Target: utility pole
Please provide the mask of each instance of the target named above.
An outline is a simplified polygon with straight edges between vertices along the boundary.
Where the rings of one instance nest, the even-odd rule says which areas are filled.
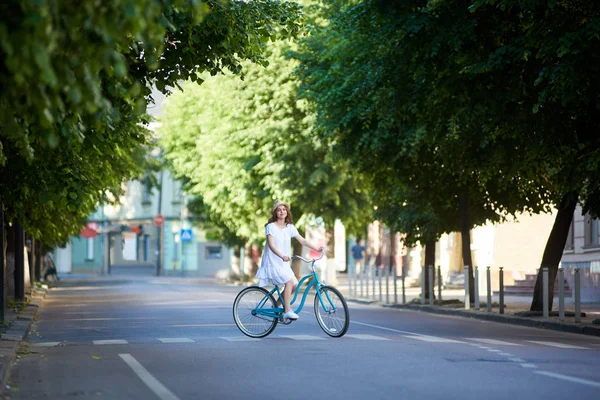
[[[157,231],[156,254],[156,276],[161,276],[161,235],[164,222],[163,224],[157,225]],[[161,215],[162,195],[163,174],[163,170],[161,168],[160,172],[158,196],[158,206],[157,215]]]

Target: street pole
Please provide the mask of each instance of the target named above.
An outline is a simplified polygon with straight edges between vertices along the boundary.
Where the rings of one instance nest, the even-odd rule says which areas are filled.
[[[549,282],[549,275],[548,268],[543,266],[542,270],[542,274],[543,280],[542,279],[543,287],[543,318],[548,320],[549,316],[549,292],[548,294],[549,288],[548,286]]]
[[[565,311],[564,290],[564,270],[562,267],[558,269],[558,274],[559,296],[559,319],[560,321],[564,321],[565,317]]]
[[[434,305],[434,269],[433,265],[429,265],[428,267],[429,279],[429,286],[428,290],[429,296],[429,305]]]
[[[162,244],[161,237],[162,229],[164,222],[162,224],[157,226],[157,233],[156,252],[155,250],[156,256],[156,276],[161,276],[161,242]],[[157,215],[161,215],[162,195],[163,173],[162,168],[160,172],[159,185],[158,206]]]
[[[475,266],[474,271],[474,281],[475,279],[474,286],[474,309],[478,311],[480,307],[479,290],[479,277],[478,268],[479,267]]]
[[[492,302],[491,281],[491,272],[490,267],[489,265],[486,269],[487,290],[487,308],[486,312],[491,312],[492,310]]]
[[[470,302],[469,283],[469,266],[464,264],[464,306],[466,310],[470,310]]]
[[[499,312],[500,314],[504,314],[504,284],[503,267],[499,267]]]

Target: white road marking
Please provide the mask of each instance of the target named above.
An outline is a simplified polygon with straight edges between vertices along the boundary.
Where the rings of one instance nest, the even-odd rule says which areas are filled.
[[[427,336],[423,335],[419,336],[413,335],[403,335],[406,337],[423,341],[427,342],[446,343],[465,343],[463,342],[450,339],[432,336]]]
[[[568,349],[588,349],[589,351],[589,348],[585,347],[566,344],[556,342],[542,341],[527,341],[529,342],[554,347]]]
[[[194,341],[188,338],[159,338],[157,339],[163,343],[194,343]]]
[[[502,341],[501,340],[482,338],[466,338],[464,339],[475,341],[492,345],[497,345],[518,346],[522,346],[522,345],[514,343]]]
[[[497,354],[503,356],[508,357],[513,357],[513,355],[509,353],[501,352]]]
[[[417,336],[426,336],[430,337],[431,336],[421,334],[414,332],[399,330],[370,324],[358,322],[353,320],[352,324],[362,325],[389,331]]]
[[[493,352],[500,353],[501,351],[502,350],[492,349],[488,349],[489,352]]]
[[[533,364],[527,363],[523,363],[519,365],[524,368],[529,368],[533,369],[538,368]]]
[[[526,361],[520,358],[509,358],[510,361],[517,363],[523,363]]]
[[[93,343],[95,345],[102,345],[121,344],[128,344],[128,340],[116,339],[114,340],[94,340]]]
[[[365,334],[347,334],[344,336],[357,339],[364,340],[384,340],[382,341],[390,340],[390,339],[373,335]]]
[[[118,354],[132,369],[145,384],[157,395],[159,399],[164,400],[179,400],[179,398],[163,385],[153,376],[134,358],[129,354]]]
[[[550,372],[544,371],[534,371],[534,373],[551,377],[568,381],[572,382],[600,388],[600,382],[596,382],[584,379],[569,376]]]
[[[319,340],[325,340],[325,338],[321,337],[314,336],[308,335],[279,335],[279,337],[283,338],[287,338],[289,339],[302,341]]]
[[[227,326],[235,326],[235,324],[184,324],[182,325],[170,325],[167,327],[208,327]]]
[[[62,342],[41,342],[39,343],[34,343],[31,345],[38,347],[51,347],[56,346]]]
[[[234,342],[239,341],[260,341],[260,339],[258,338],[243,337],[245,336],[241,337],[220,337],[220,338],[225,340]]]

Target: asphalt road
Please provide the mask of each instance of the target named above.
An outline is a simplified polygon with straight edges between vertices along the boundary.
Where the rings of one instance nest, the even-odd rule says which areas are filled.
[[[451,317],[351,303],[351,326],[345,337],[337,339],[328,337],[319,327],[312,312],[312,300],[304,309],[299,320],[288,326],[279,325],[266,339],[249,339],[234,326],[231,309],[234,298],[241,288],[216,285],[208,281],[194,281],[172,278],[141,278],[134,280],[92,281],[74,285],[66,282],[50,291],[10,377],[4,396],[13,399],[263,399],[548,399],[598,399],[600,391],[600,342],[598,338],[455,317]]]

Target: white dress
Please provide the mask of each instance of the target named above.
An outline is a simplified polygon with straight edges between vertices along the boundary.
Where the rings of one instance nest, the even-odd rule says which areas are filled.
[[[269,249],[268,240],[265,246],[260,267],[256,275],[259,280],[259,286],[266,286],[270,284],[275,285],[282,285],[292,279],[296,285],[298,282],[291,268],[291,262],[285,262]],[[274,244],[277,250],[285,255],[291,255],[291,239],[297,236],[298,232],[294,225],[289,224],[284,228],[279,228],[274,222],[268,224],[265,229],[265,233],[267,237],[270,235],[274,238]]]

